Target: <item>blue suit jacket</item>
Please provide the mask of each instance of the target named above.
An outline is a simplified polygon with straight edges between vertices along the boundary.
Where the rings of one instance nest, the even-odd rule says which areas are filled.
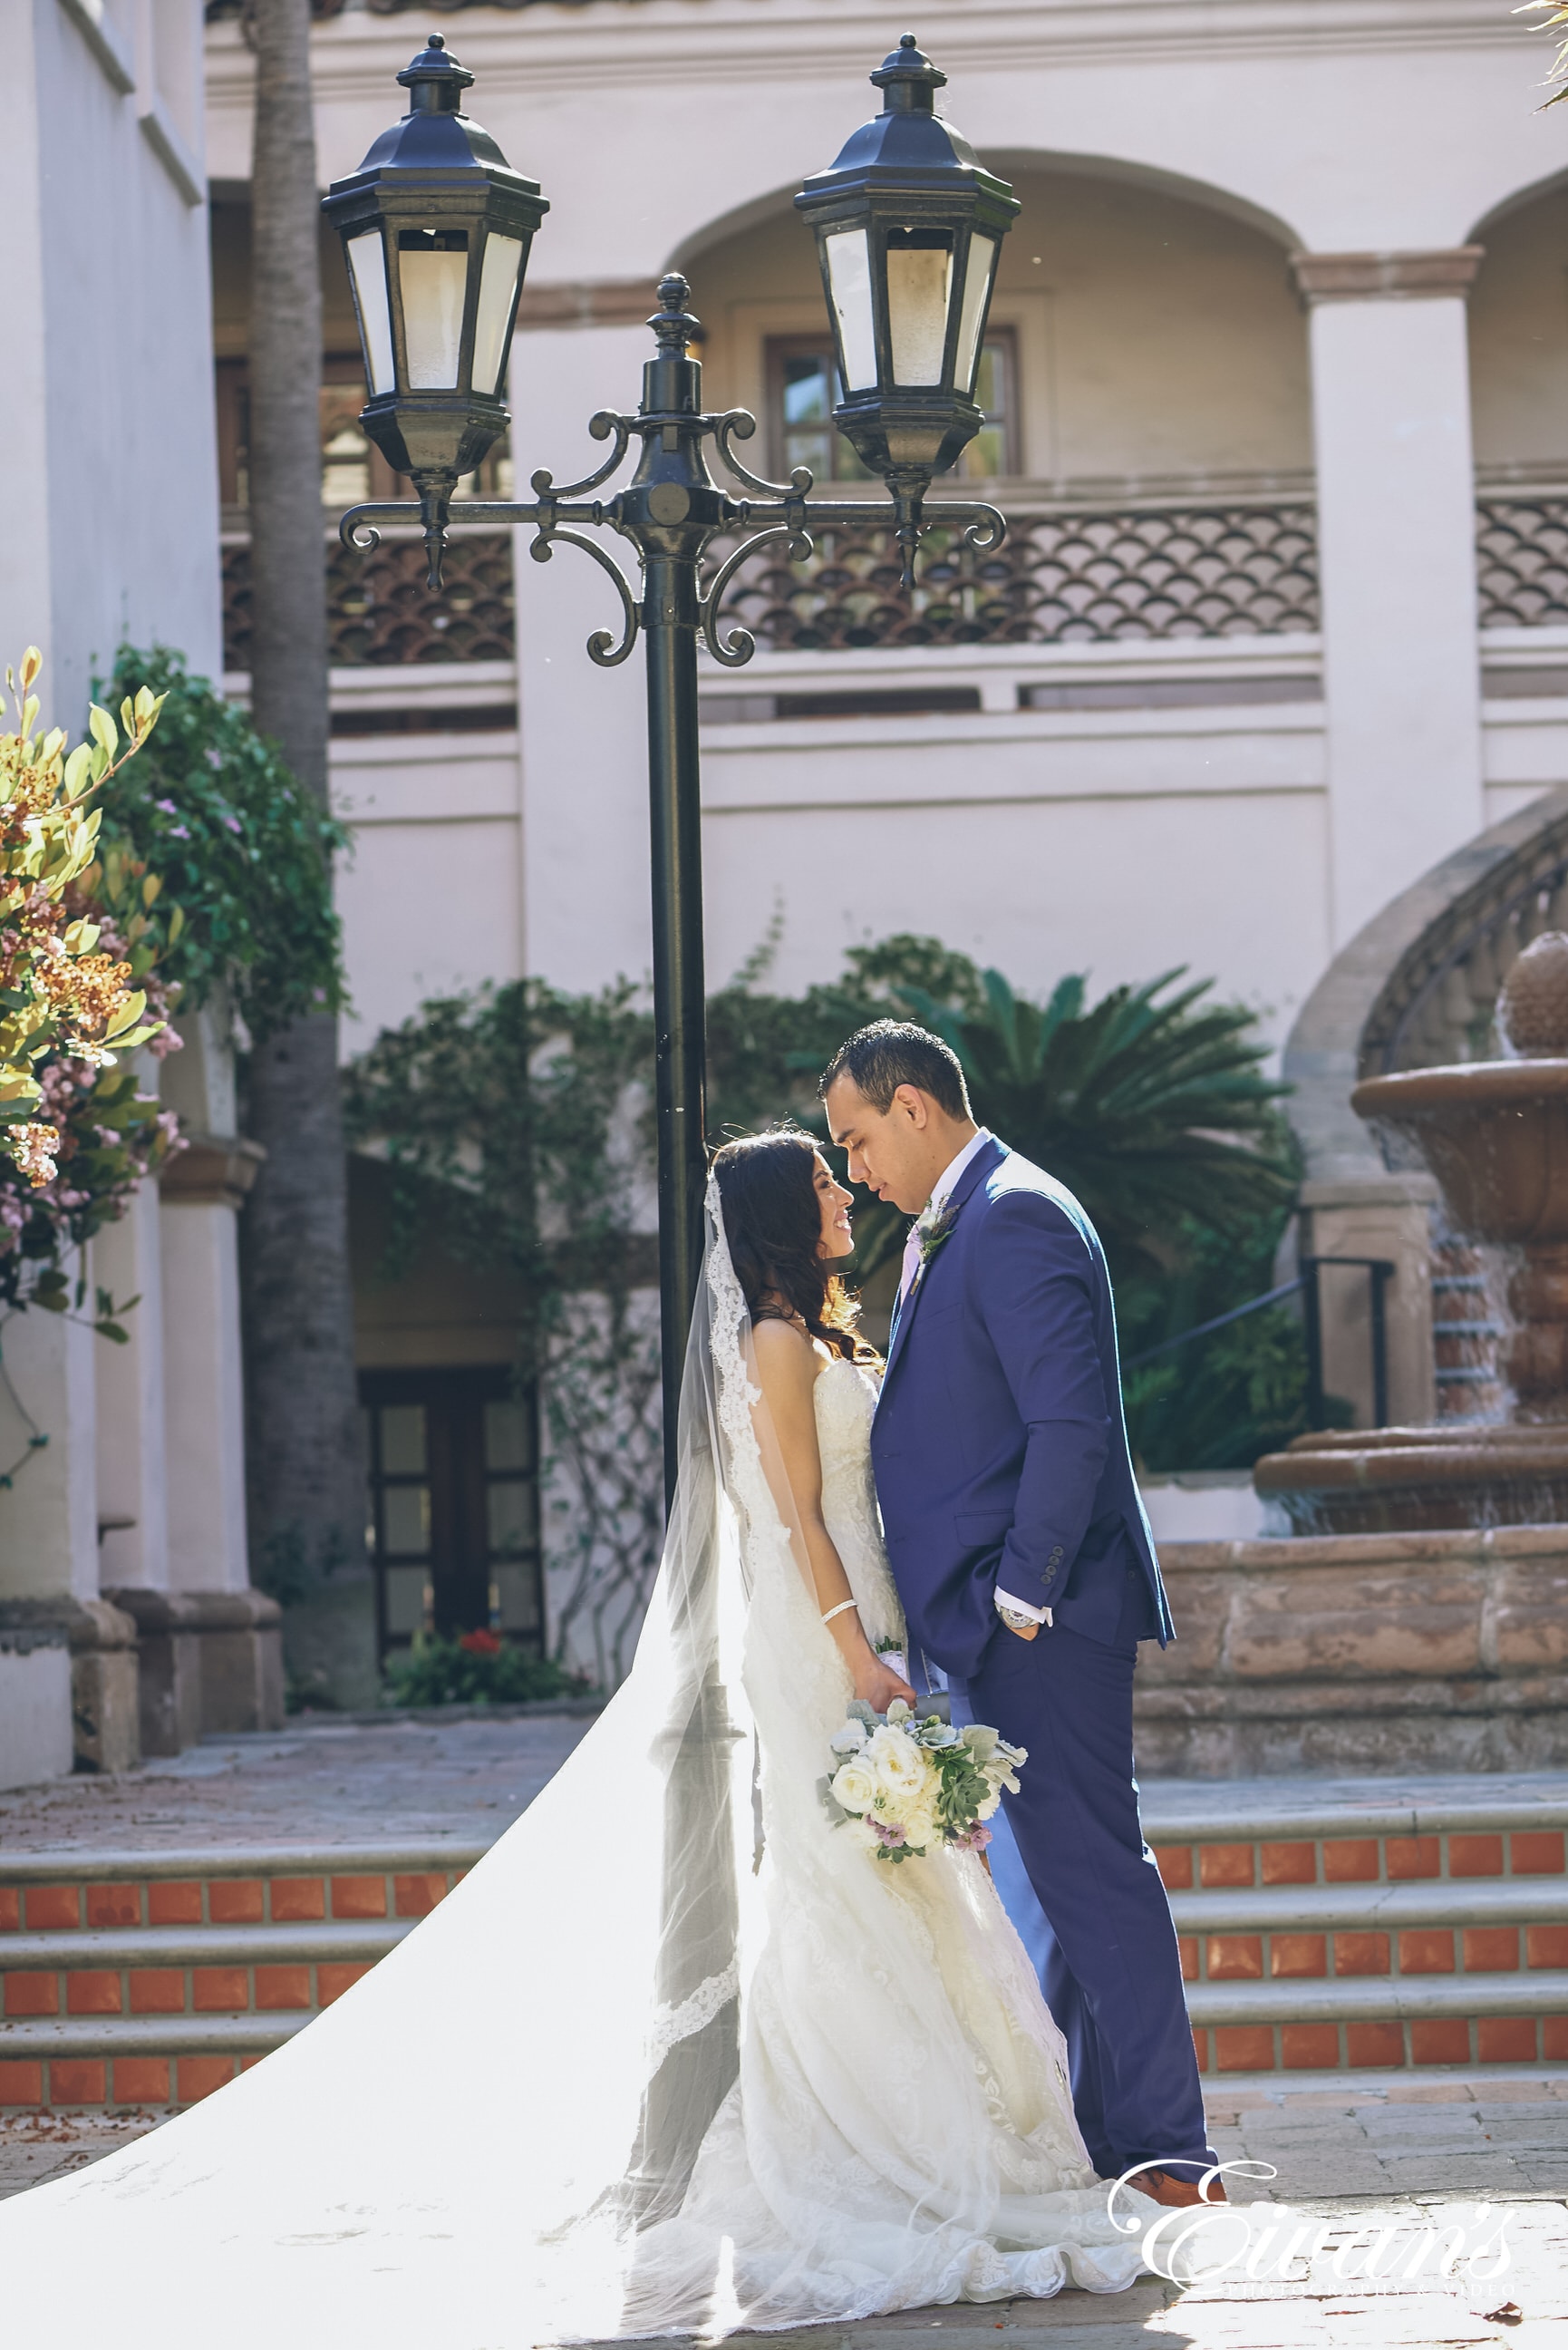
[[[951,1675],[971,1678],[994,1638],[1009,1638],[994,1611],[995,1586],[1053,1612],[1055,1624],[1107,1643],[1175,1636],[1150,1532],[1135,1481],[1123,1417],[1112,1295],[1103,1249],[1085,1211],[1062,1184],[991,1138],[962,1172],[950,1202],[950,1232],[927,1263],[898,1318],[872,1432],[873,1461],[892,1567],[915,1646]]]

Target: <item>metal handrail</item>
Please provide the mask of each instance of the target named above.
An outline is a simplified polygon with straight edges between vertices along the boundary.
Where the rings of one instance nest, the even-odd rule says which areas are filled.
[[[1208,1335],[1299,1292],[1304,1287],[1307,1276],[1299,1274],[1295,1279],[1277,1286],[1221,1315],[1189,1328],[1170,1338],[1126,1359],[1122,1366],[1125,1372],[1140,1367],[1193,1339]]]
[[[1301,1256],[1299,1275],[1224,1313],[1191,1327],[1125,1360],[1123,1371],[1134,1371],[1192,1341],[1224,1327],[1299,1292],[1303,1295],[1303,1323],[1308,1361],[1308,1414],[1313,1430],[1322,1429],[1325,1421],[1319,1273],[1324,1266],[1359,1268],[1368,1273],[1371,1361],[1375,1428],[1388,1426],[1388,1398],[1386,1287],[1397,1270],[1394,1261],[1356,1256],[1316,1254]]]

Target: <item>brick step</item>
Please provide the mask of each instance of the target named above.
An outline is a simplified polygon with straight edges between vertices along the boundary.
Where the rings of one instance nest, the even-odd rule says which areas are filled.
[[[1531,1975],[1568,1966],[1568,1877],[1555,1879],[1513,1879],[1471,1884],[1451,1881],[1360,1887],[1287,1887],[1227,1893],[1173,1894],[1170,1902],[1180,1941],[1184,1978],[1192,1984],[1268,1979]]]
[[[429,1913],[488,1846],[441,1842],[352,1847],[244,1847],[133,1855],[48,1853],[0,1857],[0,2109],[185,2105],[212,2093],[331,2004]]]
[[[81,2107],[140,2108],[191,2105],[224,2085],[307,2024],[311,2014],[282,2012],[238,2015],[87,2018],[14,2023],[0,2029],[0,2106],[55,2110]]]
[[[1400,1801],[1368,1782],[1288,1791],[1262,1783],[1200,1790],[1158,1785],[1149,1791],[1147,1834],[1171,1898],[1199,2064],[1207,2074],[1559,2062],[1568,2059],[1568,1784],[1560,1774],[1511,1786],[1471,1780],[1427,1781]]]
[[[7,2054],[8,2028],[19,2019],[127,2015],[174,2015],[320,2010],[332,2002],[411,1929],[413,1920],[252,1928],[153,1929],[106,1933],[19,1934],[0,1944],[0,2060]]]
[[[1528,1825],[1483,1804],[1412,1825],[1408,1808],[1385,1818],[1275,1814],[1263,1823],[1207,1818],[1200,1824],[1155,1814],[1147,1831],[1168,1891],[1215,1890],[1250,1887],[1455,1883],[1565,1877],[1567,1800],[1543,1820],[1532,1810]]]
[[[1568,1972],[1515,1976],[1189,1984],[1187,1997],[1200,2072],[1210,2074],[1561,2064],[1568,2058]]]
[[[237,1926],[425,1916],[489,1846],[447,1843],[352,1847],[235,1847],[141,1854],[46,1853],[0,1856],[0,1951],[8,1935],[24,1931],[74,1931],[145,1927]]]

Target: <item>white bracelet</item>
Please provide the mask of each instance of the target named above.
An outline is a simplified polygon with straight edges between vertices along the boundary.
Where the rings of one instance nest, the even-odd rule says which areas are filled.
[[[852,1597],[838,1604],[822,1615],[821,1620],[825,1626],[841,1614],[848,1610],[857,1608],[858,1603]]]

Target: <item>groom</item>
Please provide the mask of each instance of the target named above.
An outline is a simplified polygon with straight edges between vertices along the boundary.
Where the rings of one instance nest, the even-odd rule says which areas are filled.
[[[1004,1799],[1021,1869],[1001,1836],[994,1852],[999,1889],[1042,1969],[1045,1996],[1070,2050],[1075,2106],[1089,2155],[1103,2178],[1149,2164],[1135,2182],[1165,2204],[1196,2203],[1198,2173],[1212,2163],[1169,1907],[1140,1827],[1132,1748],[1132,1686],[1138,1641],[1174,1637],[1164,1589],[1132,1468],[1122,1413],[1113,1307],[1104,1253],[1083,1208],[1064,1187],[974,1124],[959,1059],[942,1040],[915,1026],[883,1020],[856,1034],[836,1053],[820,1085],[833,1139],[848,1153],[848,1175],[919,1220],[909,1237],[871,1448],[888,1551],[909,1629],[912,1673],[925,1661],[944,1669],[957,1719],[984,1721],[1029,1751],[1020,1794]]]

